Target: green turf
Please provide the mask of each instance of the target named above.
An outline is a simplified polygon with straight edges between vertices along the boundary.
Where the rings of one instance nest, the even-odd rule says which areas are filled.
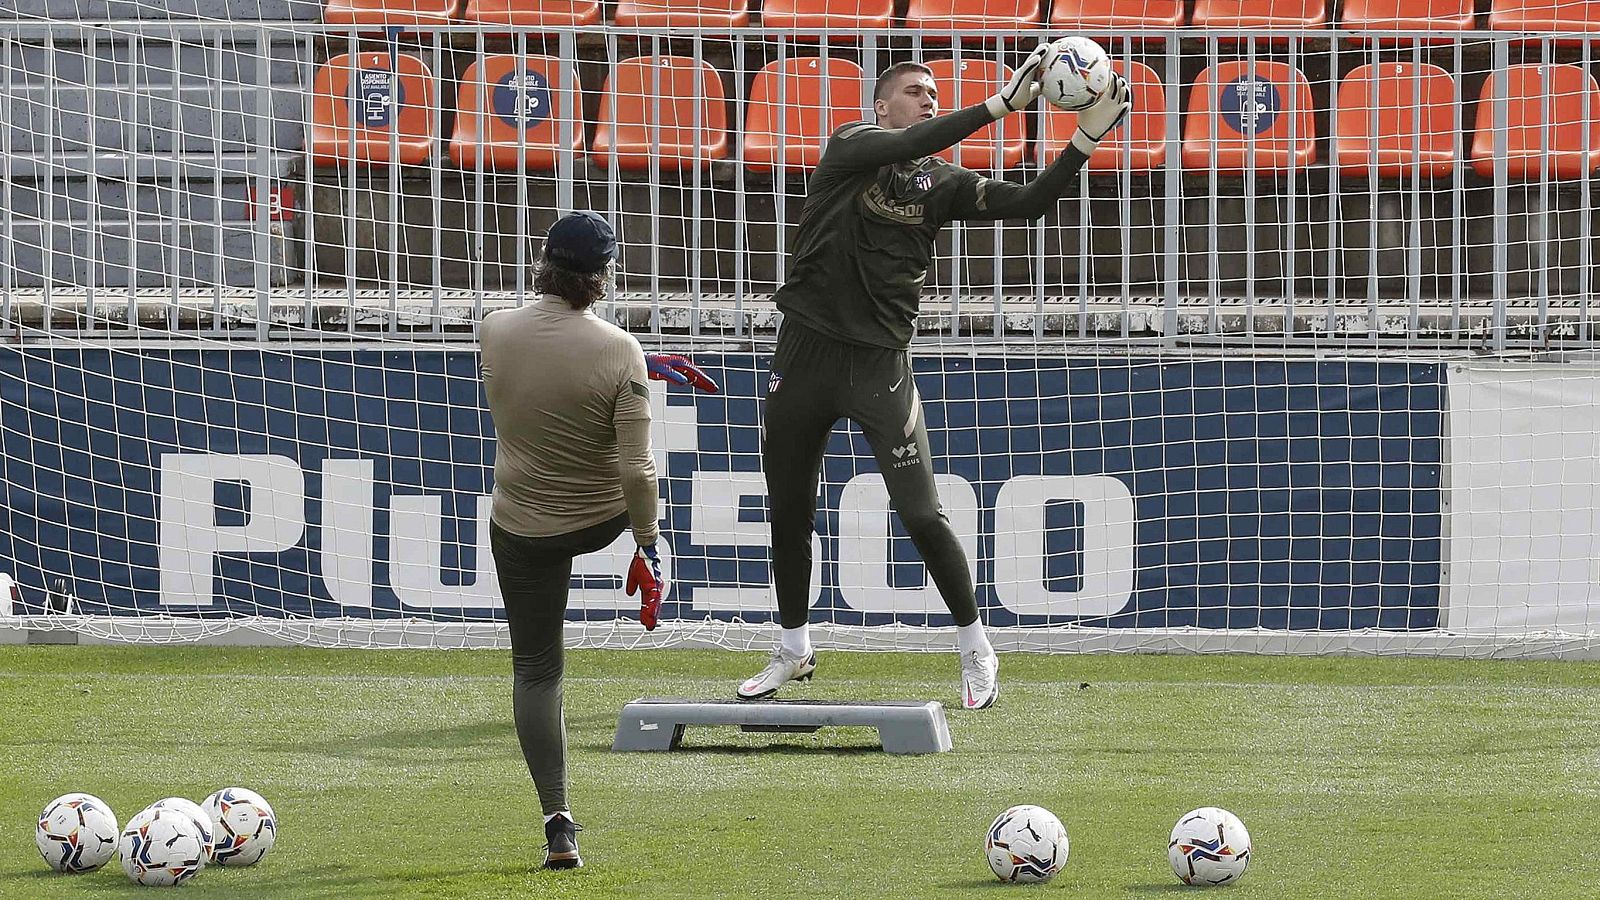
[[[1600,664],[1373,659],[1006,655],[1000,705],[985,713],[949,712],[956,751],[932,757],[895,757],[876,752],[870,730],[776,736],[691,728],[685,753],[616,756],[607,751],[620,704],[639,695],[722,696],[764,660],[759,655],[703,652],[581,652],[570,655],[567,694],[572,792],[587,869],[541,874],[539,815],[511,726],[506,653],[150,648],[0,647],[0,897],[150,896],[124,879],[117,864],[80,877],[51,875],[32,849],[33,816],[52,796],[81,789],[107,799],[121,818],[170,793],[198,799],[221,785],[240,784],[262,791],[280,814],[280,844],[253,869],[208,869],[181,889],[185,897],[863,897],[980,896],[1139,897],[1184,892],[1165,864],[1166,835],[1179,814],[1199,805],[1222,805],[1241,815],[1255,839],[1256,861],[1230,897],[1572,898],[1600,894],[1591,839],[1600,829]],[[950,654],[857,654],[823,653],[818,679],[790,697],[954,700],[955,659]],[[990,877],[980,848],[983,829],[996,812],[1019,801],[1046,805],[1068,824],[1073,853],[1064,874],[1044,888],[1001,885]]]

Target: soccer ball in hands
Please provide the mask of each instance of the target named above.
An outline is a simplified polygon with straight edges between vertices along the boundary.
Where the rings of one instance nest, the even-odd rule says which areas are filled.
[[[1213,807],[1194,809],[1180,818],[1171,833],[1168,854],[1172,870],[1185,884],[1201,886],[1228,885],[1242,877],[1248,866],[1251,854],[1251,839],[1241,820],[1229,811]]]
[[[1067,831],[1057,817],[1041,807],[1030,805],[1018,805],[1005,810],[992,823],[986,836],[985,849],[990,867],[997,877],[1006,882],[1042,883],[1051,880],[1068,860],[1069,844]]]
[[[111,808],[99,798],[83,793],[70,793],[57,798],[46,805],[40,814],[36,831],[36,845],[42,857],[55,871],[67,873],[92,871],[107,863],[117,851],[118,824]]]
[[[207,860],[204,840],[194,820],[182,810],[169,807],[151,806],[131,818],[121,833],[119,848],[123,869],[130,879],[142,885],[155,886],[171,886],[182,883],[200,872]]]
[[[202,838],[208,860],[212,856],[214,844],[214,827],[210,817],[198,804],[181,797],[168,797],[151,804],[151,808],[163,808],[174,809],[187,815],[194,823]]]
[[[1113,72],[1110,58],[1099,44],[1089,38],[1073,36],[1059,39],[1053,43],[1054,53],[1050,63],[1040,77],[1042,95],[1049,103],[1063,110],[1081,111],[1093,105],[1111,85]]]
[[[255,864],[273,848],[277,836],[275,815],[266,800],[253,791],[239,787],[228,787],[213,793],[202,802],[201,807],[214,824],[215,842],[213,858],[216,863],[226,866],[246,866]]]

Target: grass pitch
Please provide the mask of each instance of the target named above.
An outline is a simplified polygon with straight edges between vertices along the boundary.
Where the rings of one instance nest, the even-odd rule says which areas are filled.
[[[685,752],[613,755],[608,750],[620,704],[639,695],[723,696],[765,661],[761,655],[702,652],[572,652],[566,690],[573,800],[586,869],[542,874],[540,816],[510,720],[509,659],[506,653],[176,648],[0,647],[0,898],[151,896],[124,879],[117,862],[86,876],[53,875],[33,851],[34,816],[51,797],[80,789],[107,799],[122,822],[149,802],[172,793],[198,799],[222,785],[241,784],[263,792],[280,816],[279,846],[254,869],[209,868],[180,889],[185,897],[387,898],[404,897],[1138,897],[1186,894],[1165,863],[1166,835],[1181,812],[1207,804],[1238,812],[1255,838],[1255,861],[1229,897],[1579,898],[1600,894],[1592,839],[1600,830],[1600,664],[1581,663],[1213,657],[1003,655],[1001,702],[984,713],[948,709],[956,751],[926,758],[882,755],[870,730],[825,730],[814,735],[746,735],[732,729],[689,729]],[[939,699],[955,707],[954,655],[821,653],[817,680],[784,696],[838,699]],[[996,812],[1022,801],[1056,811],[1071,833],[1071,858],[1062,876],[1043,888],[998,884],[981,855],[982,832]]]

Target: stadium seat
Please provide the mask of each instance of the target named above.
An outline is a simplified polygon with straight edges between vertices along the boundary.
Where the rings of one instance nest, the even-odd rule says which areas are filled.
[[[1448,43],[1454,40],[1452,33],[1474,29],[1474,0],[1345,0],[1340,19],[1341,25],[1352,30],[1401,30],[1442,32],[1438,36],[1423,39],[1422,43]],[[1382,38],[1377,43],[1388,45],[1413,43],[1409,38]]]
[[[749,169],[768,172],[781,160],[788,167],[811,168],[817,164],[825,138],[842,125],[867,118],[862,103],[864,73],[858,65],[845,59],[832,57],[824,61],[818,58],[793,58],[768,64],[757,75],[752,85],[745,123],[744,158]]]
[[[938,90],[938,103],[941,111],[953,111],[984,101],[1011,77],[1011,70],[1002,64],[988,59],[970,57],[957,62],[951,58],[928,62]],[[942,158],[971,169],[993,170],[1013,168],[1021,164],[1025,152],[1027,137],[1023,117],[1009,116],[1004,119],[986,126],[954,147],[939,154]],[[1004,126],[1003,142],[997,163],[996,139],[1003,122]]]
[[[1012,30],[1039,27],[1041,18],[1040,0],[909,0],[905,21],[906,28],[993,30]]]
[[[762,27],[789,31],[814,30],[812,37],[818,32],[830,29],[886,28],[892,25],[894,0],[767,0],[762,7]]]
[[[618,27],[633,28],[709,27],[743,27],[749,24],[748,0],[620,0],[616,8],[615,23]]]
[[[1053,4],[1049,21],[1052,27],[1070,29],[1176,28],[1185,24],[1185,4],[1180,0],[1058,0]],[[1105,41],[1101,41],[1113,50],[1120,40]],[[1165,40],[1157,36],[1154,40]]]
[[[428,67],[417,57],[402,54],[392,57],[388,52],[366,52],[354,55],[345,54],[332,58],[317,71],[313,83],[313,104],[310,147],[315,166],[355,164],[420,164],[428,159],[434,143],[434,79]]]
[[[1328,20],[1326,0],[1197,0],[1191,21],[1193,26],[1218,29],[1267,28],[1319,28],[1325,26]]]
[[[330,25],[362,25],[380,28],[392,26],[428,26],[449,24],[459,11],[460,0],[328,0],[323,20]]]
[[[496,55],[471,65],[461,78],[454,131],[449,146],[450,157],[459,167],[516,170],[522,157],[527,170],[554,170],[561,146],[560,107],[560,60],[550,56],[527,56],[521,62],[513,55]],[[571,108],[573,119],[569,147],[580,152],[584,144],[581,99],[577,93],[577,74],[573,71]]]
[[[1115,59],[1112,67],[1127,78],[1132,93],[1133,109],[1128,120],[1101,143],[1089,160],[1088,168],[1092,170],[1121,170],[1145,171],[1160,168],[1166,160],[1167,120],[1165,91],[1161,80],[1151,68],[1141,63]],[[1048,163],[1066,148],[1077,126],[1077,114],[1045,104],[1041,145],[1044,163]]]
[[[1248,61],[1223,62],[1200,73],[1191,89],[1182,145],[1182,165],[1188,169],[1221,171],[1234,174],[1248,171],[1251,164],[1258,172],[1273,172],[1308,166],[1315,161],[1315,109],[1311,86],[1304,74],[1284,63],[1258,59],[1252,75]]]
[[[601,5],[599,0],[468,0],[463,17],[468,22],[507,25],[523,28],[588,26],[599,24],[601,20]]]
[[[1507,171],[1511,179],[1538,179],[1545,170],[1553,178],[1575,178],[1600,166],[1600,84],[1580,67],[1568,64],[1545,66],[1531,64],[1510,66],[1506,71],[1506,90],[1501,94],[1496,76],[1486,80],[1478,102],[1471,154],[1473,167],[1483,177],[1494,177],[1494,123],[1498,96],[1505,96]],[[1588,108],[1585,116],[1585,94]]]
[[[1457,85],[1448,73],[1435,65],[1404,62],[1363,65],[1345,76],[1337,90],[1333,146],[1340,172],[1347,177],[1367,177],[1375,164],[1379,177],[1407,175],[1446,176],[1455,168],[1455,142],[1458,134],[1453,105]]]
[[[1600,32],[1600,0],[1493,0],[1488,19],[1488,28],[1498,30],[1542,32]],[[1575,45],[1583,43],[1580,39],[1556,40],[1560,45]]]
[[[693,169],[697,154],[702,166],[728,155],[727,105],[720,76],[708,63],[684,56],[646,56],[621,61],[607,80],[602,96],[597,131],[590,157],[602,165],[610,165],[614,149],[619,169],[649,170],[652,156],[658,156],[661,169]],[[697,141],[694,126],[696,106],[700,109],[700,133]]]

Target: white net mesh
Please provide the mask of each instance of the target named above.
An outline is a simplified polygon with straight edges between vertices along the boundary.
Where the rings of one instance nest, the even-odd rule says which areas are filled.
[[[951,225],[928,274],[916,366],[945,507],[972,560],[984,617],[1015,647],[1433,653],[1592,653],[1600,608],[1592,596],[1594,375],[1577,359],[1591,344],[1592,172],[1600,157],[1592,47],[1574,24],[1515,19],[1439,8],[1388,19],[1357,4],[1332,22],[1320,3],[1264,21],[1246,4],[1124,4],[870,3],[662,4],[199,1],[196,5],[33,0],[0,10],[0,292],[9,346],[0,347],[4,504],[0,570],[17,581],[6,622],[23,630],[69,625],[90,638],[184,640],[240,633],[291,642],[457,646],[504,640],[485,523],[494,445],[476,374],[474,325],[488,309],[527,301],[543,230],[566,209],[598,209],[615,223],[622,245],[618,291],[600,310],[654,347],[688,351],[727,388],[723,397],[655,394],[671,594],[664,631],[645,636],[620,588],[625,545],[581,560],[570,606],[577,640],[603,645],[759,642],[772,615],[757,423],[777,316],[769,296],[784,279],[807,176],[834,128],[867,115],[876,73],[904,59],[929,63],[946,109],[983,101],[1041,36],[1078,31],[1099,39],[1134,89],[1136,113],[1091,159],[1089,173],[1043,220]],[[846,647],[944,646],[949,617],[894,516],[860,430],[841,424],[829,447],[818,523],[815,616]],[[982,131],[950,153],[960,164],[1017,182],[1032,179],[1071,139],[1073,115],[1041,106]]]

